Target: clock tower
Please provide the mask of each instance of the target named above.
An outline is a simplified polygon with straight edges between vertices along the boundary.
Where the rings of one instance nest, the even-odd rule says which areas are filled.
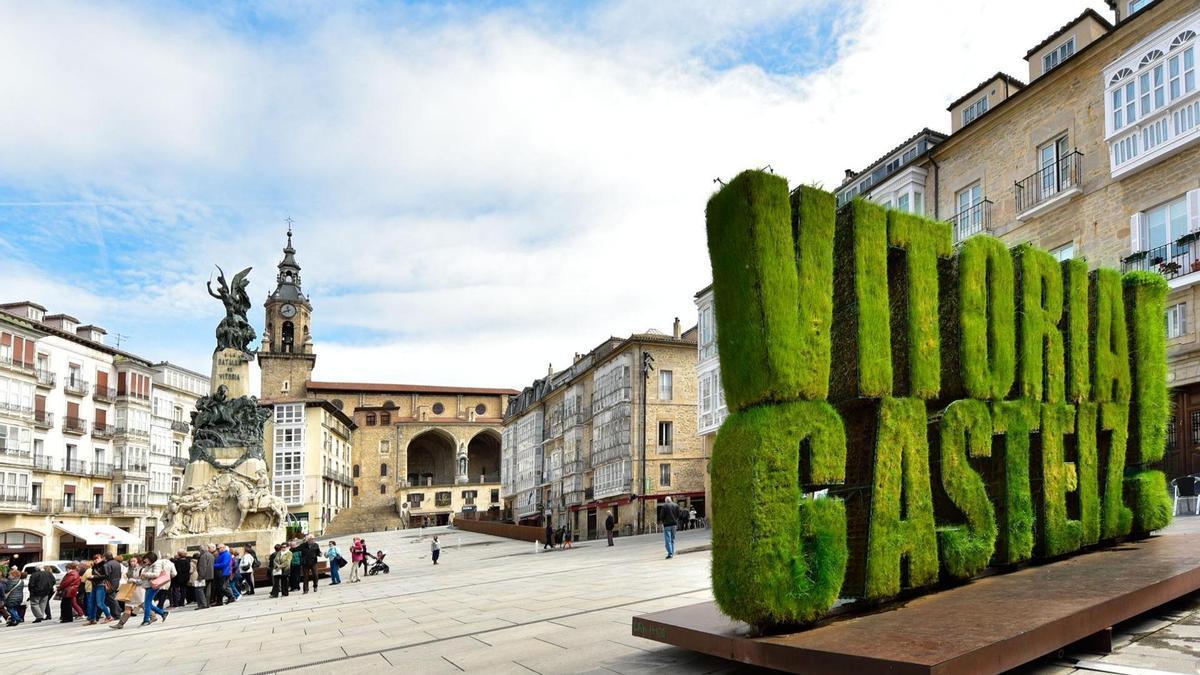
[[[276,288],[268,296],[265,303],[265,326],[258,358],[261,374],[261,397],[266,398],[301,398],[306,396],[306,384],[311,377],[316,357],[310,332],[311,304],[302,291],[299,266],[292,243],[290,219],[284,256],[278,267]]]

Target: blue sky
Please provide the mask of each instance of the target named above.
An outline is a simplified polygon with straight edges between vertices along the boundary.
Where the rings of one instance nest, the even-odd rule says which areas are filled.
[[[859,167],[922,126],[948,127],[945,104],[998,68],[1024,78],[1022,53],[1086,5],[1064,0],[1003,2],[792,1],[695,2],[445,2],[7,3],[0,6],[0,70],[0,135],[0,260],[6,270],[5,301],[29,298],[127,336],[125,348],[206,371],[219,307],[203,290],[215,263],[229,269],[253,265],[251,295],[259,304],[270,289],[288,215],[293,218],[306,289],[315,302],[314,329],[320,378],[517,387],[612,335],[695,322],[692,294],[708,282],[702,211],[715,177],[769,164],[792,181],[836,186],[844,168]]]

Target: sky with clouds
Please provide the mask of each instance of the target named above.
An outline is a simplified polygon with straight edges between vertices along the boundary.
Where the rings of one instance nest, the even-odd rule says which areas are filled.
[[[616,2],[157,2],[135,3],[0,2],[0,264],[4,301],[30,299],[126,336],[123,347],[154,360],[170,360],[207,373],[220,306],[203,289],[216,263],[229,270],[251,265],[252,320],[261,331],[261,304],[272,287],[289,214],[305,288],[313,300],[318,379],[518,387],[611,336],[696,322],[693,294],[710,281],[702,213],[716,178],[767,165],[793,182],[837,186],[845,168],[859,168],[924,126],[948,131],[947,104],[998,69],[1026,79],[1025,51],[1088,6],[1110,16],[1103,2],[1070,0],[781,0]]]

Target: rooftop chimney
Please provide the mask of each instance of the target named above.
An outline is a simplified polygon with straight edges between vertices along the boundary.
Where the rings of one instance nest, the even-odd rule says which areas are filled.
[[[552,363],[548,364],[548,368],[547,375],[551,377],[554,373],[554,372],[552,364]]]
[[[856,172],[852,169],[845,169],[845,179],[849,179],[853,178],[856,174]]]
[[[681,331],[681,323],[679,318],[675,316],[673,324],[673,336],[676,340],[681,339],[682,332]]]

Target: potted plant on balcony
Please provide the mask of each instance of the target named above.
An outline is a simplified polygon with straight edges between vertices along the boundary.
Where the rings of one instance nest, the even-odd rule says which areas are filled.
[[[1159,273],[1165,276],[1172,276],[1178,274],[1181,269],[1180,263],[1173,261],[1168,261],[1159,263]]]

